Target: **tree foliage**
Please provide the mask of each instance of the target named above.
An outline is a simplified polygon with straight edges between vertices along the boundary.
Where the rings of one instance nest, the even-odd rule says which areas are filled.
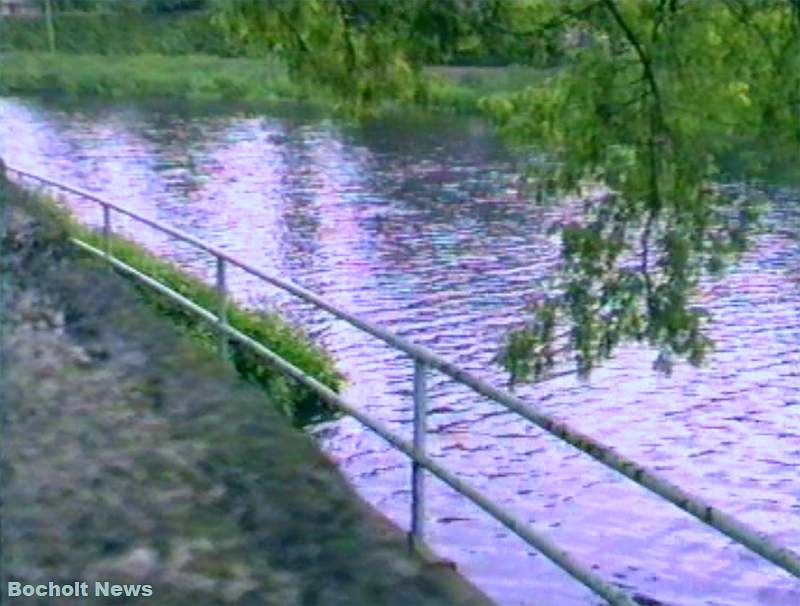
[[[102,12],[106,13],[115,12],[132,13],[143,12],[149,14],[166,14],[184,11],[193,11],[205,9],[208,5],[208,0],[53,0],[53,6],[57,11],[68,12]]]
[[[582,216],[562,227],[562,267],[554,284],[533,311],[527,326],[510,334],[501,358],[515,378],[541,377],[560,360],[558,354],[569,356],[584,375],[626,339],[645,340],[660,351],[655,366],[668,372],[675,358],[684,357],[699,365],[712,345],[706,333],[707,313],[690,302],[702,274],[719,271],[730,257],[743,251],[759,215],[759,198],[755,191],[720,184],[719,159],[767,136],[800,153],[800,13],[796,2],[713,0],[701,2],[609,0],[597,2],[570,2],[539,14],[545,18],[537,27],[548,28],[554,19],[572,31],[585,34],[583,43],[567,51],[566,67],[544,85],[504,99],[484,102],[510,137],[524,141],[543,141],[560,161],[539,176],[540,187],[579,191],[590,183],[604,186],[604,195],[587,198]],[[748,172],[757,175],[759,166],[751,165]]]
[[[342,102],[342,109],[352,113],[368,112],[386,102],[425,103],[428,92],[421,68],[428,64],[443,64],[473,61],[480,63],[537,62],[543,57],[538,44],[496,25],[512,18],[511,6],[500,0],[321,0],[216,0],[214,20],[228,38],[229,43],[249,49],[251,54],[278,53],[284,58],[296,77],[312,85],[332,91]]]
[[[515,379],[540,378],[559,362],[570,359],[584,375],[625,340],[647,341],[660,351],[656,366],[668,371],[674,359],[682,357],[699,364],[711,347],[705,312],[690,303],[703,273],[719,271],[730,257],[744,250],[759,214],[758,196],[745,188],[722,185],[721,160],[764,140],[788,150],[800,150],[800,0],[275,0],[265,3],[255,0],[219,1],[215,18],[224,31],[241,42],[282,53],[296,77],[334,92],[345,107],[360,113],[387,100],[424,101],[427,93],[423,64],[448,62],[475,49],[512,54],[516,63],[559,65],[552,76],[517,93],[482,99],[481,106],[510,140],[540,146],[554,160],[532,172],[539,198],[552,193],[578,192],[584,201],[582,210],[561,226],[562,262],[557,276],[532,311],[529,323],[509,335],[500,357]],[[746,167],[753,176],[763,167],[753,161]]]
[[[411,21],[403,16],[404,4],[385,0],[357,3],[346,0],[277,0],[267,3],[256,0],[241,0],[233,2],[219,1],[215,19],[234,43],[258,53],[270,51],[281,55],[296,78],[332,91],[343,102],[342,106],[352,112],[360,112],[386,99],[415,100],[419,90],[420,75],[408,55],[409,45],[405,42],[411,35]]]

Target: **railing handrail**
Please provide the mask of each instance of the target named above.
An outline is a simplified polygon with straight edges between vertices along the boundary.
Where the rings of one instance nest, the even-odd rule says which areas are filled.
[[[483,384],[482,389],[495,389],[428,348],[414,343],[398,335],[379,325],[350,313],[326,301],[315,293],[301,286],[273,276],[233,256],[226,251],[212,244],[207,243],[184,231],[101,198],[94,194],[76,187],[60,183],[35,173],[15,168],[7,165],[7,169],[96,202],[151,227],[194,245],[218,258],[222,259],[243,270],[322,309],[402,351],[415,359],[423,362],[456,380],[474,388],[479,384]],[[491,399],[495,396],[484,394]]]
[[[519,415],[554,436],[679,508],[796,577],[800,579],[800,555],[776,543],[764,533],[760,533],[654,473],[610,447],[529,405],[520,398],[491,385],[425,347],[413,343],[380,326],[330,304],[308,289],[268,274],[240,260],[221,249],[178,229],[115,204],[79,188],[60,183],[32,172],[6,166],[8,170],[99,203],[105,209],[112,209],[151,227],[192,244],[245,271],[320,308],[404,352],[425,367],[433,368]],[[322,385],[313,386],[325,400],[341,408],[377,433],[416,462],[469,498],[580,581],[614,604],[632,604],[631,600],[575,563],[562,551],[544,539],[528,533],[529,529],[517,527],[522,523],[515,518],[511,523],[498,517],[497,511],[510,515],[491,502],[490,508],[472,498],[479,492],[467,487],[474,495],[467,494],[452,483],[452,475],[419,451],[387,431],[376,429],[381,424],[361,413]],[[226,325],[224,319],[204,310],[206,320],[218,325],[222,331],[238,340],[253,340]],[[109,261],[130,273],[139,273],[123,263],[111,257]],[[80,242],[83,247],[108,257],[106,253]],[[272,359],[280,367],[288,363]],[[290,374],[303,371],[282,369]],[[451,476],[449,481],[439,471]],[[318,386],[330,392],[327,396]],[[415,444],[418,437],[415,424]]]

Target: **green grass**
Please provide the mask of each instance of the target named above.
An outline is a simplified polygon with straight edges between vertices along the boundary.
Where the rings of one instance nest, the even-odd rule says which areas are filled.
[[[338,392],[345,379],[336,368],[331,356],[320,346],[316,344],[299,328],[288,323],[278,315],[245,308],[230,301],[227,310],[228,323],[233,327],[252,338],[333,390]],[[264,362],[262,358],[248,348],[236,342],[229,342],[229,358],[240,376],[263,389],[283,414],[290,418],[297,427],[332,416],[334,412],[310,390],[299,385]],[[136,243],[118,236],[112,236],[111,247],[113,255],[125,263],[166,285],[198,305],[213,311],[219,308],[219,296],[214,288],[171,263],[149,252]],[[190,336],[208,349],[218,351],[218,333],[207,323],[194,314],[146,286],[131,278],[142,298],[160,314],[168,318],[184,333]],[[101,249],[103,243],[102,235],[78,223],[62,208],[48,198],[36,197],[36,201],[72,235]]]
[[[554,70],[520,66],[494,67],[473,67],[429,66],[424,71],[429,86],[428,105],[439,110],[450,110],[462,113],[481,113],[480,100],[505,95],[520,91],[526,88],[540,85]]]
[[[64,94],[71,97],[94,96],[117,98],[169,97],[205,101],[234,101],[257,107],[283,101],[304,101],[323,107],[335,107],[335,101],[322,90],[293,81],[283,63],[276,58],[226,58],[208,55],[171,55],[149,54],[115,55],[54,53],[18,51],[5,54],[0,72],[0,94]],[[425,70],[428,87],[428,97],[422,108],[461,113],[480,113],[480,99],[516,92],[528,86],[535,86],[543,81],[548,71],[512,65],[508,67],[430,67]]]
[[[291,81],[284,66],[275,59],[224,58],[205,55],[191,55],[177,56],[151,54],[107,56],[103,55],[30,52],[12,52],[4,55],[0,72],[0,94],[58,93],[73,96],[89,95],[116,98],[172,97],[205,100],[231,100],[259,104],[289,99],[302,100],[309,96],[304,88]]]
[[[337,111],[337,99],[323,88],[293,81],[284,64],[275,56],[265,56],[266,50],[248,48],[232,42],[219,28],[209,14],[203,11],[161,16],[123,10],[116,12],[59,13],[56,18],[56,53],[47,53],[47,32],[44,19],[12,19],[3,24],[0,39],[0,94],[29,94],[54,93],[77,97],[86,95],[117,98],[167,97],[216,101],[233,100],[257,107],[285,100],[310,102],[322,108]],[[541,82],[547,70],[521,66],[497,67],[432,66],[424,69],[428,92],[411,108],[408,102],[398,109],[431,109],[461,113],[481,113],[479,100],[485,97],[512,93]],[[388,102],[381,110],[395,111],[399,104]]]
[[[234,303],[227,306],[228,323],[327,386],[338,391],[343,381],[330,356],[297,327],[289,324],[276,314],[247,309]],[[235,342],[229,342],[229,357],[241,377],[264,388],[285,415],[291,418],[296,425],[303,425],[329,415],[332,411],[311,391],[293,383],[263,361],[261,357],[248,348]],[[204,282],[128,240],[115,236],[111,245],[113,256],[169,287],[201,307],[211,310],[218,309],[220,300],[216,290]],[[143,285],[136,285],[143,297],[161,314],[169,318],[182,330],[202,342],[207,348],[216,350],[219,342],[218,334],[205,322],[164,296]],[[97,247],[102,247],[102,235],[73,223],[71,230],[76,236]]]
[[[3,554],[5,575],[24,583],[40,583],[52,579],[112,580],[116,583],[152,584],[155,597],[141,604],[176,605],[283,606],[287,604],[348,604],[458,606],[490,604],[488,600],[447,567],[428,565],[409,551],[403,533],[362,501],[307,434],[293,430],[257,390],[239,380],[232,368],[176,331],[101,261],[84,254],[66,240],[67,231],[52,205],[44,206],[0,178],[0,256],[2,361],[0,376],[3,422]],[[134,602],[90,596],[81,605],[100,606]]]

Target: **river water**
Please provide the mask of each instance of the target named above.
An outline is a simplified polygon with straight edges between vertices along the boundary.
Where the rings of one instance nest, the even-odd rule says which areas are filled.
[[[575,210],[573,201],[545,207],[524,199],[514,158],[480,120],[448,117],[387,118],[356,127],[321,118],[295,108],[260,116],[237,110],[150,102],[143,104],[87,102],[77,106],[0,98],[0,155],[11,164],[87,189],[209,240],[249,262],[321,293],[326,299],[428,347],[501,387],[507,377],[491,362],[507,330],[523,320],[525,309],[554,269],[560,241],[546,231],[549,223]],[[655,353],[641,346],[625,347],[585,383],[569,375],[516,390],[524,399],[600,440],[798,551],[800,545],[800,189],[775,186],[765,231],[724,278],[706,283],[697,298],[715,315],[711,333],[718,349],[703,369],[679,364],[670,378],[652,371]],[[475,394],[433,376],[429,441],[434,456],[608,579],[640,595],[681,606],[795,606],[800,603],[800,583],[624,479]],[[429,481],[428,536],[430,544],[501,605],[586,606],[602,602],[462,498],[434,479]],[[379,342],[233,271],[229,279],[238,298],[248,304],[278,308],[326,344],[350,380],[345,396],[404,436],[411,434],[411,363]],[[362,496],[400,525],[409,524],[409,462],[352,420],[344,418],[311,430]],[[210,280],[214,266],[203,254],[116,219],[115,227]],[[87,222],[97,223],[100,209],[72,200],[69,205]]]

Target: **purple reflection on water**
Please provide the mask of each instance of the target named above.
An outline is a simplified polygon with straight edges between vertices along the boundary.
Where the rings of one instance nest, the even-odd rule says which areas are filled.
[[[502,385],[506,379],[490,362],[504,333],[523,318],[526,302],[536,299],[558,256],[558,240],[546,234],[546,223],[575,214],[570,202],[549,209],[524,201],[513,159],[478,121],[381,120],[356,130],[295,112],[269,117],[156,105],[91,104],[80,110],[6,98],[0,101],[4,124],[0,154],[12,163],[94,191],[209,240],[247,261],[324,294],[326,298],[432,348],[489,381]],[[652,372],[653,351],[628,346],[584,384],[569,376],[518,391],[524,397],[798,551],[800,544],[800,193],[785,189],[773,193],[767,231],[725,278],[705,283],[697,301],[714,313],[717,350],[705,369],[678,365],[670,378]],[[525,422],[440,377],[433,376],[429,442],[434,455],[608,578],[638,593],[683,606],[788,606],[800,603],[798,582]],[[599,603],[595,597],[447,488],[430,481],[430,542],[500,603],[575,606]],[[403,434],[410,435],[411,363],[379,343],[234,271],[229,276],[239,299],[253,305],[271,305],[297,319],[325,342],[351,380],[347,396]],[[408,462],[349,418],[315,429],[321,444],[364,497],[400,524],[408,524]],[[119,220],[116,226],[161,254],[174,258],[209,279],[212,260],[189,248]],[[76,212],[87,221],[98,222],[98,208],[75,203]]]

